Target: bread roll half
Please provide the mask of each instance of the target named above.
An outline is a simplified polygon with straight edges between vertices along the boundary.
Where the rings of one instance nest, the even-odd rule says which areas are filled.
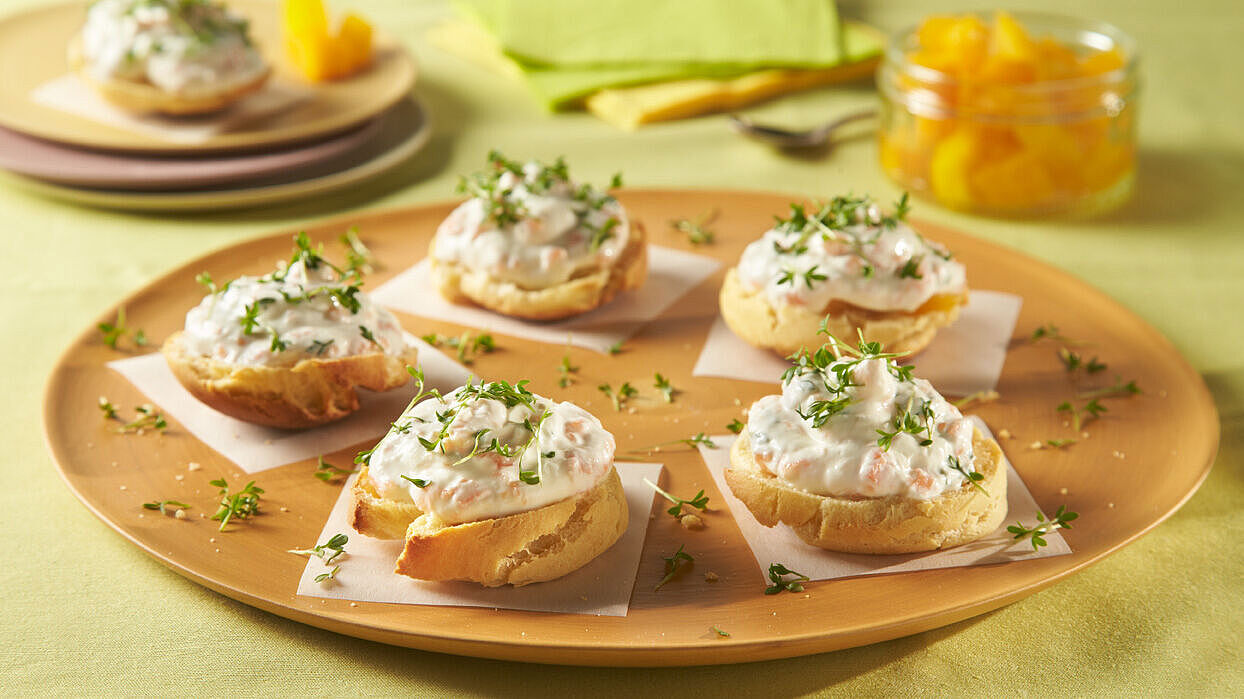
[[[358,533],[377,539],[403,539],[411,522],[423,513],[413,502],[386,498],[382,495],[378,486],[370,477],[368,468],[364,466],[361,470],[351,489],[353,504],[351,511],[351,525]]]
[[[556,320],[584,313],[608,303],[620,292],[641,287],[647,276],[647,248],[643,225],[633,221],[630,238],[614,265],[590,270],[565,282],[541,289],[525,289],[510,281],[498,279],[482,271],[472,270],[460,264],[437,259],[434,240],[430,253],[434,284],[443,297],[454,303],[471,303],[510,316],[534,320]]]
[[[766,299],[763,291],[747,291],[739,280],[737,270],[733,268],[727,272],[720,294],[721,313],[728,327],[743,340],[754,346],[772,350],[784,356],[792,354],[803,348],[814,349],[824,344],[826,338],[819,333],[824,319],[827,330],[836,338],[855,339],[858,330],[867,341],[881,343],[885,351],[914,353],[924,349],[932,340],[940,328],[950,325],[958,318],[961,307],[967,303],[967,293],[935,295],[914,312],[886,312],[869,310],[834,301],[828,308],[818,309],[789,305],[775,306]]]
[[[69,63],[83,81],[89,85],[108,101],[130,112],[141,114],[156,113],[177,116],[201,115],[219,111],[237,102],[248,95],[260,90],[268,82],[272,71],[268,68],[246,82],[231,85],[224,89],[191,94],[168,92],[150,83],[130,80],[97,80],[86,67],[85,59],[81,54],[80,43],[76,40],[69,48]]]
[[[403,519],[407,520],[404,549],[396,564],[395,572],[417,579],[440,581],[472,581],[488,587],[507,585],[520,586],[559,578],[585,565],[611,547],[628,527],[628,508],[625,494],[615,468],[589,491],[533,510],[462,524],[446,524],[431,514],[419,513],[412,504],[382,499],[363,471],[352,490],[355,500],[352,521],[357,531],[366,535],[393,538]]]
[[[162,351],[175,377],[195,397],[215,410],[244,421],[278,428],[307,428],[342,418],[359,409],[358,388],[380,391],[395,389],[407,383],[411,378],[404,367],[416,364],[417,350],[410,346],[400,357],[379,352],[329,359],[303,358],[288,366],[238,366],[189,352],[182,341],[182,332],[176,332],[163,344]]]
[[[824,549],[850,553],[885,554],[915,553],[951,547],[973,541],[994,531],[1001,525],[1007,514],[1007,471],[1000,447],[976,430],[974,435],[975,469],[985,477],[980,483],[987,495],[967,484],[927,501],[897,496],[877,498],[848,498],[817,495],[796,487],[771,474],[754,461],[746,429],[732,447],[725,479],[732,492],[765,527],[787,524],[804,542]]]

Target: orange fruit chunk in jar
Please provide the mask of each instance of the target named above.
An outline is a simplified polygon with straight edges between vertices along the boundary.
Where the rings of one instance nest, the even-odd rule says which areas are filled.
[[[304,77],[313,82],[320,82],[348,77],[368,66],[372,58],[372,26],[355,14],[348,14],[335,32],[331,30],[323,0],[283,0],[283,31],[287,54],[291,63]]]
[[[1126,57],[1117,47],[1104,50],[1083,44],[1070,45],[1050,36],[1034,36],[1013,16],[1000,10],[988,21],[976,15],[927,17],[903,45],[905,66],[887,85],[897,94],[880,131],[880,157],[883,170],[908,189],[928,192],[950,208],[1017,214],[1072,208],[1074,203],[1118,186],[1135,171],[1135,153],[1132,111],[1117,93],[1127,94]]]

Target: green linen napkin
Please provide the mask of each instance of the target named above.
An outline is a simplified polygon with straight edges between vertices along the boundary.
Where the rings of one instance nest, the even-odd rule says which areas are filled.
[[[838,30],[838,15],[833,0],[594,0],[490,0],[487,4],[495,13],[493,30],[507,54],[532,66],[579,67],[663,64],[711,65],[730,64],[754,67],[815,67],[836,64],[840,59],[839,43],[832,39]]]
[[[569,107],[600,89],[690,78],[728,78],[766,67],[821,68],[870,57],[881,50],[872,37],[840,22],[833,0],[595,0],[457,0],[458,7],[492,36],[494,47],[517,64],[537,97],[552,109]]]

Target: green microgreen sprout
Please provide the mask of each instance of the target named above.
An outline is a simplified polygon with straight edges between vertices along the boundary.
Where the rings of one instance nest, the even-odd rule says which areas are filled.
[[[718,637],[727,638],[731,636],[731,634],[721,629],[716,626],[710,626],[710,631],[718,636]]]
[[[611,399],[611,401],[615,410],[620,412],[628,401],[632,398],[638,395],[638,390],[633,387],[629,382],[625,382],[615,391],[609,383],[600,384],[597,389]]]
[[[608,354],[613,355],[617,355],[623,352],[624,341],[618,341],[609,346],[607,349]]]
[[[1071,401],[1065,401],[1056,408],[1057,411],[1066,413],[1070,416],[1072,430],[1076,433],[1080,433],[1084,425],[1098,418],[1100,414],[1108,411],[1106,407],[1100,403],[1098,399],[1094,398],[1089,400],[1081,407],[1074,406]]]
[[[958,458],[952,455],[948,459],[948,465],[954,470],[960,473],[971,486],[988,497],[989,493],[980,483],[984,478],[983,474],[976,471],[969,471],[962,466]]]
[[[339,237],[339,241],[346,247],[346,271],[356,279],[361,279],[363,275],[372,273],[381,267],[369,249],[358,236],[357,227],[352,227]]]
[[[923,259],[923,255],[917,255],[908,259],[903,266],[896,271],[896,276],[900,278],[923,279],[923,275],[919,272],[919,267]]]
[[[643,481],[652,488],[656,492],[673,504],[672,506],[667,509],[667,513],[676,518],[680,518],[683,514],[682,507],[686,505],[706,512],[709,499],[702,488],[691,499],[684,499],[673,495],[664,490],[646,478]]]
[[[310,549],[293,549],[286,552],[293,554],[320,558],[325,565],[329,565],[340,556],[345,553],[345,547],[348,542],[348,535],[341,533],[334,535],[325,542]]]
[[[727,429],[734,434],[740,434],[746,425],[739,419],[735,418],[727,425]]]
[[[1014,534],[1014,540],[1030,539],[1034,552],[1047,545],[1044,536],[1057,529],[1068,529],[1072,528],[1069,523],[1079,517],[1078,513],[1065,510],[1067,506],[1063,505],[1058,508],[1054,517],[1047,520],[1043,513],[1038,512],[1036,516],[1037,522],[1033,527],[1029,527],[1018,521],[1013,525],[1007,526],[1007,531]]]
[[[1083,399],[1116,397],[1136,395],[1142,392],[1134,380],[1123,384],[1121,377],[1116,376],[1115,383],[1111,386],[1077,393],[1075,397]]]
[[[565,388],[575,383],[575,375],[579,372],[579,367],[572,364],[568,353],[563,355],[561,362],[558,368],[559,376],[558,383],[560,387]]]
[[[235,493],[228,492],[228,485],[224,478],[209,481],[209,484],[220,489],[219,493],[222,497],[218,511],[210,519],[219,520],[221,524],[218,530],[223,532],[233,519],[245,519],[259,512],[260,498],[264,490],[256,486],[254,481],[250,481],[240,490]]]
[[[336,565],[331,569],[323,573],[317,575],[313,580],[317,583],[324,583],[331,580],[335,580],[337,574],[341,568],[341,565]]]
[[[772,563],[769,568],[768,574],[771,584],[763,591],[767,595],[778,594],[783,591],[788,591],[793,593],[804,591],[803,583],[811,581],[809,577],[792,570],[780,563]],[[794,576],[788,580],[787,575]]]
[[[98,400],[98,406],[103,414],[105,419],[120,419],[116,408],[106,397],[101,395]]]
[[[620,223],[619,219],[610,217],[600,227],[594,227],[585,221],[581,221],[581,225],[592,233],[589,243],[589,250],[594,252],[600,249],[605,242],[615,237],[615,233],[613,231]]]
[[[714,208],[703,214],[694,221],[687,219],[676,219],[670,221],[671,227],[676,231],[686,235],[689,243],[694,246],[713,244],[715,240],[715,232],[707,227],[716,220],[720,213],[720,209]]]
[[[674,395],[681,392],[672,385],[668,378],[657,372],[654,376],[655,380],[654,387],[661,392],[663,399],[666,403],[672,403]]]
[[[325,461],[321,454],[318,458],[317,468],[314,474],[315,478],[327,483],[331,482],[339,476],[347,476],[357,472],[357,469],[352,470],[339,467]]]
[[[209,294],[215,294],[224,290],[219,288],[218,288],[209,272],[204,271],[196,275],[195,279],[196,283],[200,284],[207,290]]]
[[[878,359],[885,361],[888,370],[898,381],[911,381],[912,367],[900,366],[892,360],[904,354],[883,352],[880,343],[865,341],[860,332],[857,347],[851,347],[834,336],[827,330],[828,317],[822,321],[819,333],[829,337],[829,343],[813,352],[803,349],[787,358],[793,363],[782,375],[783,384],[787,384],[801,376],[809,375],[831,395],[832,399],[815,401],[799,414],[817,428],[824,426],[830,418],[844,411],[852,402],[846,391],[855,385],[852,373],[857,365],[867,360]],[[883,442],[879,442],[884,448],[893,435],[907,430],[902,428],[909,423],[902,414],[895,417],[895,423],[900,429],[893,433],[882,433]]]
[[[985,390],[972,393],[952,403],[955,407],[961,410],[965,410],[969,407],[973,407],[978,404],[983,404],[995,401],[1000,398],[1000,394],[995,390]]]
[[[149,510],[158,510],[161,515],[169,515],[169,508],[187,509],[192,507],[188,504],[173,500],[160,500],[146,503],[143,503],[142,507]]]
[[[168,426],[166,419],[150,404],[143,404],[135,408],[137,415],[134,419],[118,427],[116,431],[120,433],[130,433],[143,434],[149,429],[154,429],[161,432],[165,430]]]
[[[1076,340],[1062,335],[1058,327],[1051,323],[1046,323],[1035,329],[1028,339],[1030,343],[1035,343],[1045,340],[1057,341],[1070,346],[1080,346],[1090,344],[1084,341]]]
[[[679,573],[684,571],[693,565],[694,559],[692,556],[684,551],[684,545],[680,545],[678,550],[671,557],[662,557],[665,562],[665,575],[655,587],[654,592],[658,590],[676,577]]]
[[[425,488],[432,483],[430,481],[423,479],[407,476],[403,474],[400,477],[409,482],[416,487],[421,488]]]
[[[424,335],[421,339],[431,345],[439,347],[443,345],[455,349],[458,361],[467,365],[471,365],[479,355],[493,353],[497,347],[495,340],[490,333],[474,334],[467,331],[456,337],[440,336],[434,333]]]
[[[101,333],[104,344],[113,349],[118,349],[118,344],[131,330],[127,325],[126,312],[124,307],[119,307],[115,321],[110,323],[105,321],[97,324],[97,328]],[[133,341],[136,347],[141,347],[147,345],[147,339],[144,331],[140,328],[133,331]]]

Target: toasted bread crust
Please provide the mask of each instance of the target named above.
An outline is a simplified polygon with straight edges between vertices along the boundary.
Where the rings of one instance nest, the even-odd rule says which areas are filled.
[[[818,333],[824,319],[830,333],[842,340],[854,341],[859,330],[867,341],[881,343],[886,352],[919,352],[931,342],[939,328],[950,325],[958,318],[961,307],[967,303],[968,296],[966,290],[960,297],[936,296],[915,312],[885,312],[873,311],[834,301],[828,308],[816,310],[793,306],[772,306],[761,292],[748,292],[738,279],[737,269],[732,268],[727,272],[720,294],[720,305],[723,318],[733,332],[751,345],[775,351],[785,356],[804,348],[813,349],[823,345],[828,338]]]
[[[150,83],[127,80],[98,81],[86,69],[86,62],[80,51],[79,40],[71,43],[68,54],[70,67],[75,70],[82,79],[108,101],[128,111],[136,113],[158,113],[177,116],[190,116],[220,111],[262,88],[270,78],[272,71],[270,67],[249,81],[218,92],[190,95],[168,92]]]
[[[431,515],[424,514],[413,520],[407,529],[405,546],[394,571],[417,579],[443,581],[454,580],[474,581],[488,587],[507,585],[518,586],[555,579],[582,567],[612,546],[622,535],[629,523],[626,497],[616,470],[611,469],[598,485],[579,495],[532,510],[502,517],[455,525],[444,524]]]
[[[244,421],[280,428],[306,428],[340,419],[356,411],[359,406],[356,388],[384,391],[400,387],[411,379],[404,367],[416,364],[417,351],[412,345],[400,356],[375,353],[331,359],[301,359],[290,366],[268,367],[237,366],[187,352],[182,340],[182,332],[177,332],[168,338],[161,349],[177,380],[194,396],[217,411]]]
[[[646,235],[641,222],[632,222],[630,239],[615,264],[543,289],[524,289],[509,281],[500,280],[483,272],[471,270],[457,263],[440,260],[435,256],[435,237],[429,251],[435,285],[443,297],[454,303],[471,303],[506,315],[533,320],[557,320],[589,311],[610,302],[619,292],[640,287],[645,281],[648,269]]]
[[[851,553],[886,554],[914,553],[945,548],[969,542],[991,533],[1001,525],[1007,514],[1007,475],[1000,447],[977,430],[972,443],[977,457],[975,467],[985,478],[979,483],[988,492],[987,496],[967,484],[927,501],[896,496],[855,499],[816,495],[796,487],[763,470],[754,460],[745,430],[732,447],[730,457],[731,466],[725,470],[725,479],[732,492],[743,502],[760,523],[767,527],[785,523],[807,544],[830,550]]]
[[[404,539],[409,524],[422,513],[413,502],[384,498],[375,482],[370,479],[368,469],[365,465],[361,470],[351,489],[353,504],[351,512],[351,526],[361,534],[377,539]]]

